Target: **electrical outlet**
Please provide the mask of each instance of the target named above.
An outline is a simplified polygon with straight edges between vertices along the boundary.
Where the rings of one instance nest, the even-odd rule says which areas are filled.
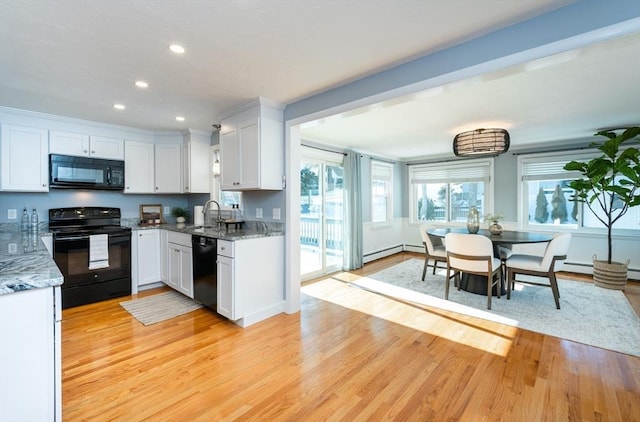
[[[263,212],[262,208],[256,208],[256,218],[263,218]]]
[[[9,220],[16,219],[17,217],[17,210],[15,209],[8,209],[8,213],[7,217]]]
[[[171,211],[169,206],[165,206],[164,209],[163,213],[166,215],[168,215],[172,212]]]
[[[281,209],[279,208],[273,208],[273,219],[276,220],[280,220],[281,216]]]

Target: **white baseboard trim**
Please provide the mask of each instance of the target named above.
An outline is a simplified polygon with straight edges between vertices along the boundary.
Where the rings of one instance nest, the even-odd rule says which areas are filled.
[[[385,249],[380,251],[367,253],[363,258],[363,263],[366,263],[374,261],[378,259],[393,255],[404,251],[404,245],[398,245],[393,247]]]
[[[233,322],[241,327],[245,328],[251,325],[276,315],[285,312],[285,306],[286,302],[282,300],[282,302],[261,310],[250,315],[244,317]]]

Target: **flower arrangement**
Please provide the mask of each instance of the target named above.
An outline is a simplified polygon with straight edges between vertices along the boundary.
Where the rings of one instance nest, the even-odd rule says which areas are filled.
[[[484,216],[485,222],[490,222],[493,224],[499,224],[500,221],[504,219],[504,218],[503,214],[499,213],[492,214],[490,213]]]

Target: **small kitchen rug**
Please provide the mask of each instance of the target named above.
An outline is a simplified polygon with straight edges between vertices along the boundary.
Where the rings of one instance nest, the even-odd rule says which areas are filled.
[[[162,293],[128,301],[120,302],[120,305],[139,321],[145,325],[150,325],[176,317],[196,310],[203,306],[186,296],[174,291],[170,291]]]

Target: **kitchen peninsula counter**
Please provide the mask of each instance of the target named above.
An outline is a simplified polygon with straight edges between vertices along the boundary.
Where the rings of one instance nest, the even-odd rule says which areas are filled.
[[[0,231],[0,296],[26,290],[60,286],[63,282],[63,276],[50,255],[40,237],[49,233],[24,233],[17,231]]]
[[[272,228],[264,229],[256,226],[238,229],[231,228],[227,229],[223,228],[220,229],[197,226],[186,224],[161,224],[157,225],[131,226],[132,230],[146,230],[161,229],[194,235],[198,235],[213,238],[231,241],[277,236],[283,236],[284,232],[280,229],[276,228]]]

